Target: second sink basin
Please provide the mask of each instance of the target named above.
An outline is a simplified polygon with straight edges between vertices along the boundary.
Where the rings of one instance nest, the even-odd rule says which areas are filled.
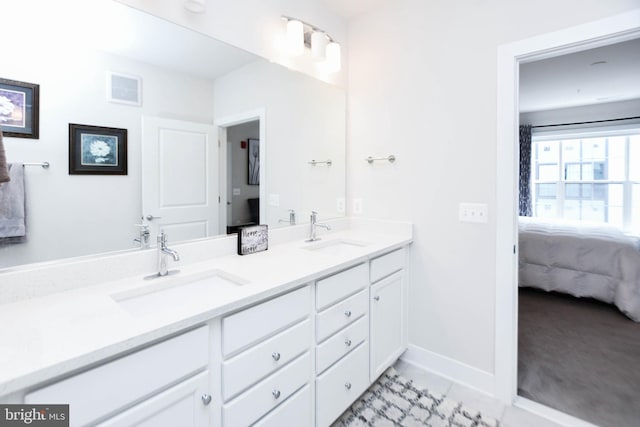
[[[320,253],[324,253],[339,256],[350,256],[359,253],[362,248],[368,246],[369,243],[360,241],[345,239],[333,239],[325,241],[321,240],[317,242],[311,243],[304,247],[304,249]]]
[[[142,317],[161,313],[172,308],[188,305],[209,299],[215,299],[217,293],[226,288],[239,286],[249,283],[249,281],[217,269],[204,272],[181,276],[179,272],[175,275],[152,279],[147,286],[111,295],[112,299],[127,312],[137,317]]]

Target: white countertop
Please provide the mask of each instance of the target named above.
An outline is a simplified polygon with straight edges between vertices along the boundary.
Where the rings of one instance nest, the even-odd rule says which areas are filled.
[[[245,256],[227,255],[191,264],[171,263],[170,268],[179,268],[180,272],[175,275],[151,280],[142,280],[142,275],[62,291],[0,304],[0,397],[65,374],[202,323],[236,309],[279,294],[368,259],[411,243],[410,225],[403,230],[397,227],[383,231],[371,231],[369,226],[322,234],[323,241],[341,239],[365,242],[366,246],[350,248],[348,253],[315,252],[304,248],[310,245],[299,239],[270,246],[268,251]],[[112,295],[150,286],[212,269],[216,269],[249,281],[242,285],[222,284],[215,292],[215,298],[195,299],[186,304],[143,316],[133,316],[114,300]]]

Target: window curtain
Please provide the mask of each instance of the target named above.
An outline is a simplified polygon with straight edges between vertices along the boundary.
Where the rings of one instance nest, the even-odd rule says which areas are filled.
[[[531,163],[532,141],[532,125],[521,125],[519,128],[519,153],[520,157],[519,172],[519,216],[532,216],[531,182]]]

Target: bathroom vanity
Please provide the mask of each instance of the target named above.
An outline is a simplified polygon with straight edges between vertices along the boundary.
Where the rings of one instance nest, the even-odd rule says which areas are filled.
[[[71,425],[142,426],[325,426],[330,424],[398,358],[407,347],[407,264],[411,233],[411,224],[342,219],[330,222],[335,231],[321,234],[321,241],[304,242],[305,226],[272,231],[270,250],[244,257],[233,254],[233,239],[228,237],[174,246],[185,260],[171,266],[181,272],[153,280],[141,279],[152,265],[153,249],[137,255],[137,261],[117,254],[126,274],[135,269],[132,263],[144,259],[146,270],[137,275],[81,287],[82,277],[70,278],[69,271],[90,273],[90,268],[114,261],[104,257],[79,261],[82,265],[47,272],[47,266],[36,271],[5,273],[5,277],[21,275],[50,281],[55,293],[33,283],[18,291],[15,278],[0,285],[6,293],[0,312],[0,321],[5,326],[0,333],[0,403],[69,404]],[[187,265],[189,253],[198,254],[200,258]],[[55,284],[67,273],[66,280],[76,283]]]

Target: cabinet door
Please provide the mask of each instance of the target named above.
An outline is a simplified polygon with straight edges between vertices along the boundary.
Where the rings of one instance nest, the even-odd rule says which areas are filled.
[[[370,331],[371,359],[370,381],[373,381],[389,367],[393,364],[406,348],[407,344],[407,325],[405,301],[405,291],[402,270],[371,286]]]
[[[208,375],[205,371],[159,394],[100,424],[99,427],[123,427],[127,426],[146,427],[204,427],[209,425],[208,407],[211,402],[208,392]]]

